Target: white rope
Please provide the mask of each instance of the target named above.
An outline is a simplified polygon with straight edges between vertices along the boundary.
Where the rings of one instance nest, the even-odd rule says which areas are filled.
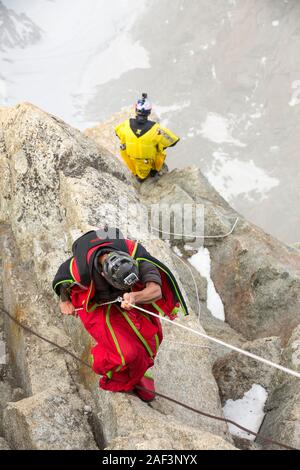
[[[197,348],[198,349],[207,349],[211,350],[211,347],[209,346],[204,346],[197,344],[189,343],[185,342],[181,342],[173,340],[169,340],[164,338],[163,341],[165,343],[174,344],[174,346],[180,345]]]
[[[197,235],[191,234],[177,233],[164,231],[150,225],[150,228],[158,232],[169,235],[174,235],[186,238],[199,238],[203,239],[210,238],[225,238],[230,235],[231,235],[235,228],[239,219],[239,217],[237,217],[231,229],[228,233],[221,235]]]
[[[144,312],[160,319],[161,320],[168,322],[175,326],[179,327],[211,341],[224,346],[228,348],[258,361],[264,363],[282,371],[295,377],[300,378],[300,373],[291,369],[282,366],[249,352],[224,342],[220,340],[200,332],[193,329],[189,327],[182,325],[171,320],[149,311],[143,308],[133,304],[129,303],[130,306],[136,309]]]

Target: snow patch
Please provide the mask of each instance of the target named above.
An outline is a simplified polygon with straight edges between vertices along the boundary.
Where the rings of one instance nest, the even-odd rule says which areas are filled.
[[[236,158],[232,158],[226,153],[221,151],[217,151],[213,153],[214,160],[211,169],[205,174],[209,181],[220,194],[229,202],[234,198],[240,195],[244,195],[249,201],[254,201],[258,199],[261,201],[266,198],[269,191],[273,188],[279,185],[280,181],[277,178],[271,177],[262,169],[256,166],[253,160],[246,161],[242,161]],[[254,192],[255,198],[251,196],[251,192]]]
[[[174,252],[177,256],[181,257],[183,256],[181,251],[180,250],[177,246],[174,246],[172,247]]]
[[[263,410],[268,396],[267,391],[260,385],[254,383],[249,391],[245,393],[242,399],[235,400],[227,400],[223,409],[224,415],[226,419],[230,419],[254,432],[258,432],[262,423],[265,414]],[[230,424],[229,425],[229,430],[233,435],[253,441],[256,437]]]
[[[205,138],[213,142],[218,143],[227,143],[235,145],[241,147],[246,147],[246,144],[242,143],[238,140],[233,138],[231,134],[233,129],[233,124],[232,120],[225,118],[218,114],[214,113],[208,113],[205,121],[201,125],[201,129],[197,133],[202,135]]]
[[[225,316],[224,307],[221,299],[219,295],[216,290],[210,274],[211,270],[211,265],[210,254],[208,248],[200,247],[197,253],[191,256],[188,260],[192,266],[194,266],[203,278],[204,277],[207,281],[207,306],[210,311],[214,317],[220,320],[225,321]]]

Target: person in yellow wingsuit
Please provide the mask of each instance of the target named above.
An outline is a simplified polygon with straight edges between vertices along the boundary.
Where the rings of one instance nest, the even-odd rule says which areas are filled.
[[[120,150],[121,156],[126,165],[139,181],[143,181],[149,176],[153,177],[159,173],[163,166],[166,156],[165,149],[174,146],[179,141],[179,137],[177,136],[168,129],[161,126],[157,123],[148,119],[152,109],[146,93],[142,93],[142,98],[137,101],[135,107],[136,117],[128,119],[116,126],[115,131],[117,136],[120,140]]]

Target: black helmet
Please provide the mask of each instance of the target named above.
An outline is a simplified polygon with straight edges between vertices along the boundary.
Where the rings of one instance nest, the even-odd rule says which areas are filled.
[[[112,285],[118,289],[122,290],[126,290],[136,283],[139,279],[138,274],[139,274],[137,262],[128,254],[124,252],[120,251],[111,251],[108,255],[103,264],[103,274],[106,280]]]

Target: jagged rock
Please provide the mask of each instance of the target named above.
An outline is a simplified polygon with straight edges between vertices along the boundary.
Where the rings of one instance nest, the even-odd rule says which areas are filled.
[[[134,107],[128,107],[119,112],[115,114],[105,121],[93,127],[89,128],[84,131],[84,134],[95,141],[95,142],[108,150],[113,155],[118,156],[120,147],[119,140],[116,136],[114,129],[116,125],[127,119],[134,116]]]
[[[12,396],[12,390],[11,386],[8,381],[2,382],[1,380],[0,385],[0,432],[2,435],[3,431],[3,427],[2,423],[3,417],[3,411],[6,405],[10,400]]]
[[[92,140],[58,119],[29,104],[23,104],[13,108],[0,110],[0,191],[2,195],[0,211],[3,303],[6,309],[18,320],[88,361],[92,342],[77,318],[61,318],[51,286],[52,278],[60,263],[69,256],[72,241],[87,230],[107,223],[117,225],[126,233],[129,219],[129,236],[137,236],[152,254],[162,259],[178,275],[170,247],[160,240],[148,240],[145,228],[137,227],[134,210],[162,199],[186,202],[201,203],[205,208],[205,234],[228,233],[237,215],[218,193],[210,186],[200,170],[191,168],[166,174],[157,181],[149,180],[140,185],[132,185],[132,177],[120,161]],[[87,448],[103,447],[129,445],[128,436],[135,436],[134,445],[138,448],[154,447],[163,448],[169,444],[169,436],[179,435],[187,448],[200,445],[193,437],[198,432],[203,448],[227,448],[232,445],[226,424],[193,415],[159,397],[149,406],[130,394],[115,394],[98,389],[98,376],[82,364],[77,364],[56,348],[25,332],[6,318],[7,341],[18,387],[22,388],[27,398],[9,404],[5,411],[6,436],[11,446],[17,448]],[[233,234],[225,239],[206,238],[205,244],[210,250],[212,262],[212,278],[225,306],[226,321],[242,335],[235,334],[225,326],[210,324],[211,328],[239,344],[244,342],[243,335],[250,339],[270,334],[286,336],[298,322],[300,282],[299,277],[299,251],[278,242],[241,218]],[[199,338],[184,334],[174,327],[164,327],[165,337],[155,368],[156,389],[197,408],[222,416],[221,406],[216,383],[211,370],[211,363],[219,352],[211,354],[211,345]],[[179,321],[204,331],[191,310],[191,317]],[[69,447],[64,447],[59,433],[70,422],[70,434],[64,435]],[[83,383],[92,394],[82,393],[79,382]],[[187,285],[186,275],[181,274],[180,286]],[[297,418],[297,411],[291,404],[290,415]],[[280,412],[279,422],[285,423],[285,414]],[[203,280],[197,279],[201,290],[205,288]],[[201,302],[205,304],[205,293],[201,292]],[[273,389],[280,393],[276,381]],[[80,421],[82,427],[71,428]],[[51,425],[56,430],[51,438]],[[136,206],[128,208],[128,201]]]
[[[228,344],[238,347],[242,347],[246,343],[246,339],[239,333],[238,333],[227,323],[212,316],[211,312],[207,309],[206,305],[202,303],[201,308],[201,322],[207,334],[213,337],[223,341]],[[228,348],[222,345],[220,345],[214,342],[210,341],[209,343],[210,351],[210,355],[212,363],[215,363],[216,360],[228,354]]]
[[[229,437],[225,438],[207,431],[213,420],[207,421],[205,427],[195,426],[184,424],[181,419],[174,418],[172,409],[163,411],[156,409],[155,402],[148,406],[143,403],[135,396],[128,394],[116,394],[112,399],[112,395],[101,390],[97,399],[100,410],[98,414],[99,421],[103,424],[104,434],[104,442],[105,448],[124,449],[128,446],[128,449],[167,449],[171,448],[184,449],[195,449],[200,444],[199,439],[195,441],[196,436],[203,436],[202,446],[209,448],[211,442],[206,442],[204,435],[214,436],[219,444],[220,448],[232,448],[232,443]],[[120,445],[124,447],[117,447]]]
[[[217,381],[223,403],[230,399],[236,400],[242,398],[247,391],[250,390],[254,383],[263,386],[269,393],[272,389],[272,379],[276,373],[276,369],[245,356],[237,352],[232,352],[216,361],[213,368],[214,375]],[[280,365],[281,351],[280,339],[277,337],[263,338],[250,342],[245,342],[241,348],[245,350],[276,363]]]
[[[179,429],[177,428],[174,433],[171,428],[164,430],[153,428],[153,438],[142,432],[130,434],[128,437],[119,437],[113,440],[105,450],[238,450],[234,446],[220,437],[204,431],[192,431],[186,427]]]
[[[114,158],[81,133],[57,118],[48,114],[29,104],[22,104],[14,108],[2,109],[0,113],[1,132],[0,137],[0,168],[2,176],[0,187],[2,197],[0,215],[0,222],[11,224],[22,259],[35,264],[34,268],[38,274],[37,282],[50,292],[50,280],[64,252],[65,238],[61,235],[66,232],[65,219],[66,211],[76,204],[76,200],[62,200],[64,187],[64,178],[72,177],[75,184],[85,177],[85,173],[95,169],[100,173],[108,173],[111,179],[115,178],[129,184],[129,172]],[[110,187],[109,177],[105,186]],[[101,222],[95,217],[94,224]],[[48,230],[51,226],[51,238]],[[86,180],[90,179],[88,174]]]
[[[150,201],[162,202],[165,194],[168,198],[170,187],[175,186],[179,188],[177,191],[185,195],[185,199],[182,197],[179,202],[186,203],[193,201],[197,203],[203,203],[206,207],[217,206],[222,207],[229,210],[234,217],[235,213],[225,200],[209,183],[207,179],[197,167],[188,167],[181,170],[176,169],[159,179],[154,184],[152,179],[147,179],[140,187],[140,194],[146,199],[150,197]],[[225,218],[223,223],[228,223]],[[218,223],[217,219],[214,223]]]
[[[25,398],[25,393],[23,389],[19,387],[14,389],[13,388],[11,399],[11,401],[15,402],[21,400]]]
[[[158,392],[180,401],[199,410],[209,410],[208,412],[218,416],[222,416],[222,410],[218,401],[218,390],[215,380],[210,374],[211,369],[210,346],[206,340],[187,331],[167,325],[164,329],[166,340],[162,345],[157,357],[153,372],[157,382]],[[166,415],[175,417],[184,423],[207,430],[226,438],[227,428],[224,423],[208,419],[193,412],[189,412],[180,406],[157,397],[152,407]],[[205,333],[200,324],[194,319],[187,317],[181,320],[181,324],[200,332]],[[175,361],[175,356],[180,359]]]
[[[69,390],[59,390],[55,389],[46,391],[14,403],[10,403],[5,410],[4,417],[5,436],[11,447],[15,449],[66,450],[75,449],[89,450],[98,449],[90,432],[88,423],[87,422],[81,400]]]
[[[243,450],[260,450],[262,449],[260,445],[255,442],[249,440],[241,437],[234,436],[233,439],[234,443],[237,447],[238,449]]]
[[[88,229],[102,225],[106,222],[119,226],[126,233],[128,217],[130,221],[130,234],[135,232],[134,218],[128,216],[126,203],[140,204],[140,197],[131,184],[131,175],[118,160],[82,134],[56,118],[45,113],[29,104],[23,104],[14,108],[0,111],[0,120],[2,124],[0,138],[0,167],[3,177],[0,183],[3,199],[0,210],[0,220],[8,226],[7,235],[1,240],[4,256],[3,267],[4,304],[11,313],[27,325],[69,349],[75,348],[80,357],[88,360],[91,342],[79,321],[73,318],[62,321],[57,306],[57,300],[51,290],[52,278],[60,263],[68,257],[73,240]],[[93,394],[98,415],[91,418],[91,426],[84,426],[82,432],[88,442],[93,443],[92,433],[102,437],[107,446],[111,440],[142,429],[146,422],[156,423],[159,417],[162,427],[173,416],[174,429],[181,429],[183,423],[191,421],[190,412],[177,411],[164,403],[159,404],[159,411],[146,405],[134,396],[105,392],[98,389],[98,377],[83,365],[76,365],[57,349],[22,331],[9,321],[8,335],[10,349],[16,368],[20,385],[29,397],[8,406],[5,421],[13,447],[24,448],[31,445],[37,448],[62,448],[57,436],[52,442],[48,432],[52,418],[51,410],[47,403],[48,391],[55,382],[60,391],[57,397],[63,404],[63,412],[76,422],[79,405],[64,408],[64,390],[70,390],[75,401],[79,401],[81,409],[90,404],[79,398],[77,381],[81,379]],[[196,386],[200,396],[194,398],[195,406],[199,405],[205,396],[207,410],[222,415],[217,387],[212,374],[208,352],[189,353],[189,363],[185,367],[199,374],[200,384]],[[145,247],[172,267],[172,260],[169,248],[160,240],[145,240]],[[230,440],[226,424],[193,418],[194,429],[209,430]],[[169,372],[166,361],[162,360],[157,379],[158,390]],[[184,357],[173,356],[175,373],[178,378]],[[183,386],[188,400],[195,390],[190,378]],[[14,421],[17,416],[22,424],[19,434],[14,432]],[[171,393],[174,398],[181,398],[183,391],[176,387]],[[28,423],[32,429],[29,438],[22,433]],[[63,323],[72,340],[72,344],[63,331]],[[120,209],[115,218],[112,211],[119,204]],[[77,438],[74,434],[74,448],[78,448]],[[34,420],[37,415],[40,425],[34,426]],[[121,191],[124,200],[117,201]],[[181,335],[173,332],[175,341]],[[45,434],[39,434],[39,429],[45,429]],[[144,231],[139,234],[143,243]]]
[[[266,415],[260,431],[262,434],[296,448],[300,450],[300,395],[299,378],[290,376],[280,371],[278,371],[273,379],[274,383],[273,387],[274,391],[269,397],[265,406]],[[287,345],[287,347],[284,351],[283,356],[285,366],[296,371],[300,372],[300,326],[297,326],[293,332]],[[272,449],[272,445],[264,446]]]

